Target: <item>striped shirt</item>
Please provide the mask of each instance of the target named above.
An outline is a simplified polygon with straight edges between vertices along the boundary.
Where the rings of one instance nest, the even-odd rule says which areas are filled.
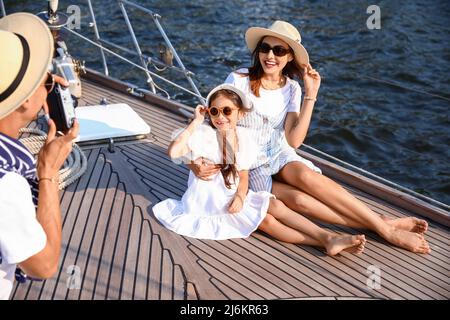
[[[38,184],[36,172],[36,161],[33,156],[25,146],[20,141],[7,136],[0,132],[0,179],[2,179],[4,175],[10,172],[16,173],[24,177],[30,185],[34,205],[37,207],[38,193]]]

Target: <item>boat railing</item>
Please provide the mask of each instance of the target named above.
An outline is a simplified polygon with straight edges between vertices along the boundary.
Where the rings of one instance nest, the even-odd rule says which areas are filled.
[[[89,8],[89,14],[91,19],[90,26],[94,29],[95,41],[70,28],[64,27],[65,30],[90,44],[99,48],[103,66],[103,73],[109,77],[109,70],[106,52],[111,55],[140,70],[145,73],[150,91],[130,84],[129,89],[129,93],[136,96],[141,96],[145,94],[155,94],[157,89],[162,92],[170,99],[169,93],[157,85],[153,79],[156,78],[197,98],[202,104],[206,103],[193,80],[194,73],[186,69],[160,22],[161,16],[157,13],[131,1],[127,0],[117,0],[118,5],[125,20],[126,25],[134,46],[134,50],[129,49],[104,38],[102,38],[99,32],[95,15],[91,0],[86,0]],[[164,40],[168,50],[173,54],[178,66],[164,62],[154,57],[150,57],[142,52],[140,44],[135,34],[134,29],[130,21],[126,6],[148,14],[151,18]],[[308,145],[304,144],[302,146],[310,152],[314,153],[333,162],[367,177],[413,196],[449,212],[450,206],[400,185],[333,156]],[[184,75],[191,86],[192,91],[174,82],[149,69],[150,64],[158,71],[163,71],[169,69]],[[420,90],[406,87],[396,82],[370,77],[365,77],[373,81],[401,88],[408,91],[415,91],[448,101],[449,97],[433,94],[427,91]],[[109,48],[113,48],[139,58],[140,64],[134,62]],[[6,16],[6,12],[3,0],[0,0],[0,7],[2,16]],[[180,110],[184,114],[189,117],[193,115],[184,110]],[[411,150],[402,146],[396,146],[409,151]]]
[[[0,8],[2,15],[2,17],[6,16],[6,12],[5,7],[3,1],[4,0],[0,0]]]
[[[312,154],[316,154],[316,155],[333,163],[338,164],[345,168],[349,169],[363,176],[388,186],[394,189],[401,191],[405,193],[444,210],[450,213],[450,206],[446,204],[410,189],[400,185],[396,183],[373,173],[351,164],[347,162],[306,144],[303,144],[302,147]]]
[[[93,27],[96,40],[96,42],[88,41],[100,48],[104,71],[105,75],[109,75],[108,65],[105,53],[105,51],[112,54],[117,57],[122,58],[122,60],[144,71],[147,78],[147,82],[152,92],[155,93],[157,89],[165,93],[168,98],[171,96],[165,90],[161,88],[154,82],[153,77],[155,77],[198,98],[201,103],[204,103],[204,100],[192,78],[195,75],[185,67],[177,52],[166,33],[160,22],[161,16],[153,11],[131,1],[125,0],[118,0],[117,2],[125,22],[134,47],[134,51],[108,40],[102,38],[98,29],[94,11],[91,0],[87,0],[91,22],[90,26]],[[151,17],[156,27],[164,40],[166,46],[165,50],[169,50],[170,54],[174,57],[178,65],[176,66],[169,62],[162,61],[144,54],[141,49],[141,46],[137,38],[130,20],[126,5],[132,8],[147,14]],[[163,71],[167,69],[173,70],[185,76],[193,91],[193,92],[149,70],[148,65],[153,65],[157,71]],[[104,46],[108,46],[138,57],[140,61],[140,66],[123,57],[117,53],[113,54],[111,50],[109,50]],[[89,40],[77,32],[66,27],[67,30],[85,40]]]
[[[204,104],[205,100],[199,91],[193,79],[194,73],[187,69],[184,65],[177,52],[163,28],[160,21],[161,15],[131,1],[125,0],[117,0],[117,4],[122,14],[134,47],[134,51],[102,37],[99,31],[93,6],[91,0],[86,0],[89,9],[89,13],[91,21],[88,25],[94,29],[95,40],[92,40],[71,28],[66,26],[63,29],[94,46],[98,47],[100,51],[104,74],[109,77],[109,70],[107,57],[106,53],[110,54],[126,63],[143,71],[146,76],[146,81],[152,94],[156,94],[158,90],[163,93],[167,98],[171,98],[169,93],[155,83],[154,78],[158,79],[197,98],[200,103]],[[174,58],[178,66],[173,65],[172,61],[162,61],[155,57],[151,57],[143,53],[141,49],[141,45],[137,38],[127,10],[127,6],[149,15],[164,40],[165,44],[164,50],[167,50],[169,55]],[[150,65],[154,67],[156,71],[161,72],[170,69],[180,74],[184,75],[192,90],[186,88],[149,69]],[[134,62],[120,54],[111,50],[110,48],[116,49],[139,58],[140,65]],[[130,93],[135,94],[140,91],[145,92],[145,89],[136,88],[133,85],[130,89]],[[6,12],[3,0],[0,0],[0,5],[2,16],[6,16]],[[49,2],[55,2],[54,6],[58,7],[58,1],[52,0]]]

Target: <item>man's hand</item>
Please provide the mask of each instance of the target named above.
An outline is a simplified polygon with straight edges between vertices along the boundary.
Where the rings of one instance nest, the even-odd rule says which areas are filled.
[[[72,141],[78,136],[79,128],[79,123],[75,118],[72,128],[64,135],[59,137],[55,137],[56,133],[56,126],[53,120],[50,119],[48,123],[49,127],[48,135],[44,147],[40,150],[38,158],[37,170],[38,178],[56,178],[61,167],[72,149]]]
[[[63,77],[53,74],[53,78],[56,84],[57,83],[58,83],[66,87],[69,86],[68,80],[67,82]]]
[[[212,179],[210,178],[220,171],[221,166],[215,164],[211,161],[202,157],[195,159],[195,161],[191,164],[187,164],[188,168],[194,173],[195,177],[196,175],[199,179],[207,181]]]
[[[52,73],[53,82],[54,80],[54,85],[57,83],[65,87],[69,86],[68,80],[67,82],[63,77],[53,74]],[[45,114],[47,114],[48,115],[50,111],[47,102],[45,101],[43,105],[44,110]],[[54,90],[54,87],[53,88]]]

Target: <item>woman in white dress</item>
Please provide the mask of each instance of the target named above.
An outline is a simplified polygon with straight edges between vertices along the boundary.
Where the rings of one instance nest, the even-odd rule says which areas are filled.
[[[197,106],[194,119],[186,129],[179,133],[169,147],[168,154],[173,159],[190,160],[205,157],[220,165],[220,171],[207,180],[199,179],[190,171],[188,182],[188,187],[181,200],[167,199],[153,206],[154,215],[165,227],[179,234],[195,238],[221,240],[233,238],[245,238],[258,228],[281,241],[324,247],[329,255],[334,255],[344,250],[355,253],[362,253],[366,241],[363,235],[339,235],[323,229],[291,210],[267,191],[254,192],[248,189],[248,171],[259,152],[258,147],[252,140],[253,135],[247,128],[236,127],[237,121],[250,111],[252,105],[243,92],[233,86],[225,84],[214,88],[207,97],[207,107]],[[210,123],[203,123],[207,112],[209,115]]]
[[[300,157],[295,151],[303,142],[307,133],[321,81],[319,73],[310,66],[308,54],[301,43],[300,33],[295,27],[285,21],[277,21],[268,28],[253,27],[248,29],[245,36],[248,47],[252,53],[253,64],[250,68],[231,73],[225,81],[244,91],[253,103],[255,111],[246,115],[237,125],[253,129],[255,142],[261,146],[257,160],[250,169],[250,189],[257,191],[263,190],[272,193],[290,208],[308,217],[332,224],[338,224],[358,228],[367,228],[377,233],[386,240],[395,245],[417,253],[427,253],[431,251],[423,235],[427,229],[427,221],[413,217],[391,219],[378,215],[335,182],[320,174],[320,170],[311,162]],[[204,178],[215,172],[214,166],[205,167],[203,163],[196,163],[189,166],[198,178]],[[303,81],[305,95],[302,103],[301,88],[294,76]]]

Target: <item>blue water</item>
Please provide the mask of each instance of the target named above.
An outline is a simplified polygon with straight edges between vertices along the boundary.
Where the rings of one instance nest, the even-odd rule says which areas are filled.
[[[203,94],[224,80],[229,72],[250,62],[243,36],[248,26],[267,26],[276,19],[289,21],[301,30],[303,43],[309,52],[313,65],[322,75],[322,84],[306,143],[371,172],[443,202],[450,204],[450,77],[450,1],[379,1],[375,2],[357,1],[248,1],[234,0],[226,1],[199,0],[190,2],[169,0],[159,1],[137,1],[162,16],[162,24],[186,67],[197,75],[195,80]],[[93,0],[101,35],[107,39],[132,48],[123,19],[115,1]],[[130,18],[145,53],[154,57],[162,40],[148,15],[130,9]],[[99,50],[70,36],[69,48],[73,54],[85,60],[88,67],[101,69]],[[142,72],[110,58],[111,75],[145,86],[145,78]],[[5,4],[8,12],[25,11],[36,12],[44,10],[46,1],[16,1],[6,0]],[[59,1],[62,9],[71,4],[80,5],[82,15],[80,32],[93,38],[86,1]],[[381,30],[370,30],[366,27],[367,7],[375,3],[381,8]],[[185,94],[173,92],[174,98],[193,105],[197,102]],[[182,82],[181,77],[172,71],[164,73]]]

